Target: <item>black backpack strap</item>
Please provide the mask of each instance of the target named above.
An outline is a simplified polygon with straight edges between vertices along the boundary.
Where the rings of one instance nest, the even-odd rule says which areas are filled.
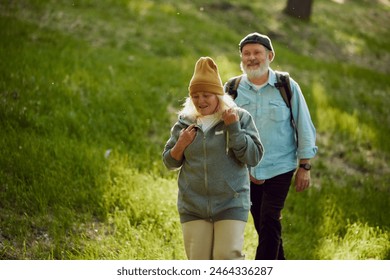
[[[289,74],[286,72],[281,72],[275,71],[276,76],[277,80],[277,83],[274,84],[278,89],[279,90],[281,95],[287,106],[287,107],[291,109],[291,98],[292,96],[290,83],[289,78]]]
[[[231,78],[225,83],[224,88],[225,92],[230,95],[233,99],[233,100],[237,98],[238,94],[238,93],[237,89],[241,80],[242,76],[241,74],[240,76],[238,76]]]
[[[292,90],[291,92],[290,78],[289,73],[285,72],[283,72],[275,71],[276,76],[277,80],[277,83],[275,83],[275,87],[277,87],[282,97],[290,111],[290,116],[291,124],[294,129],[295,133],[297,146],[298,146],[298,133],[295,121],[293,116],[291,104]]]

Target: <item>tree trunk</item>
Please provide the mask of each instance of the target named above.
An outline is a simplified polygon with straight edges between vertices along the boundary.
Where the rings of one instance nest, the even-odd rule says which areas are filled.
[[[308,20],[310,19],[311,11],[312,4],[313,0],[288,0],[287,5],[285,11],[285,13],[291,16],[296,17],[300,19]]]

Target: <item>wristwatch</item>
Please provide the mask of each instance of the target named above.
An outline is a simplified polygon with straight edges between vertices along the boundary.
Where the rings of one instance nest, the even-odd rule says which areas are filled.
[[[302,168],[303,168],[308,171],[311,169],[311,164],[307,163],[303,163],[305,164],[300,164],[299,167]]]

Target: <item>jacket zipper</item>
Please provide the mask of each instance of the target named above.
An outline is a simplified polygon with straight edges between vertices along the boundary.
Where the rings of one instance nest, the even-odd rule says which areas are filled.
[[[204,165],[205,183],[206,193],[208,198],[207,201],[208,202],[207,207],[207,214],[210,220],[211,221],[212,221],[211,214],[211,202],[209,198],[208,178],[207,165],[207,158],[206,139],[206,134],[203,132],[204,133],[203,138],[203,145],[204,161]]]

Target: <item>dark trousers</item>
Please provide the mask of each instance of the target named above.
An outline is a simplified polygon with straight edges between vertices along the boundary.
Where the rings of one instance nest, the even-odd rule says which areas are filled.
[[[257,260],[284,260],[285,258],[281,234],[282,230],[281,223],[281,214],[289,189],[293,175],[295,170],[294,170],[266,180],[263,184],[258,185],[251,182],[251,200],[252,204],[251,209],[251,213],[253,217],[255,227],[258,234],[258,245],[255,258]]]

